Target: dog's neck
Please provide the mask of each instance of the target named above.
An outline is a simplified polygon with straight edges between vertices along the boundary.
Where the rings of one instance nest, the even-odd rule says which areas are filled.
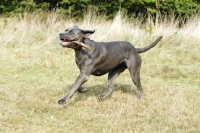
[[[83,38],[79,41],[85,44],[86,45],[92,46],[91,41],[89,38]],[[88,48],[83,48],[83,47],[79,45],[75,45],[77,46],[73,48],[77,54],[78,53],[83,49],[81,48],[86,49]]]
[[[95,48],[95,42],[92,40],[88,38],[84,38],[83,43],[92,47]]]
[[[88,38],[84,38],[83,41],[84,44],[88,44],[89,45],[91,40]]]

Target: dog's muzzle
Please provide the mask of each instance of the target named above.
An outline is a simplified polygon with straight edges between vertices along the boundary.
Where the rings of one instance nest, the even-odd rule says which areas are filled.
[[[72,43],[73,39],[72,41],[65,38],[65,37],[64,33],[60,33],[59,36],[61,42],[60,43],[61,46],[66,47],[73,43],[73,41]]]
[[[70,40],[66,39],[66,38],[64,33],[60,33],[59,35],[60,37],[60,42],[61,40],[60,45],[63,47],[68,47],[73,43],[74,43],[78,45],[88,49],[93,50],[94,48],[79,41],[74,40]]]
[[[66,39],[59,39],[61,40],[60,45],[64,47],[66,47],[73,43],[73,42],[70,41]]]

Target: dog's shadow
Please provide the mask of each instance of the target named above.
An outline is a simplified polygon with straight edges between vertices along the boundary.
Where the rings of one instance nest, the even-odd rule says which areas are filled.
[[[76,96],[71,104],[75,104],[77,102],[86,100],[90,97],[96,97],[97,99],[106,91],[107,87],[106,85],[96,85],[92,86],[84,86],[82,87],[87,89],[87,92],[83,93],[79,93],[78,91],[74,92],[77,93],[78,96]],[[137,88],[132,86],[134,85],[124,84],[115,84],[114,88],[112,93],[108,98],[112,97],[112,94],[118,91],[122,91],[120,92],[125,93],[132,95],[137,95],[136,89]]]

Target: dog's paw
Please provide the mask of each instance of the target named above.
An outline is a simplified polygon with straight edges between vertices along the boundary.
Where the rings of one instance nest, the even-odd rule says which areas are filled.
[[[139,99],[137,100],[142,100],[143,98],[144,92],[142,91],[140,91],[137,98]]]
[[[82,87],[78,89],[79,94],[80,93],[84,93],[88,91],[87,90],[86,88],[82,88]]]
[[[105,100],[106,98],[106,96],[104,95],[102,95],[98,97],[98,100],[99,102]]]
[[[65,104],[66,102],[67,101],[63,99],[59,99],[61,100],[58,100],[58,104]]]

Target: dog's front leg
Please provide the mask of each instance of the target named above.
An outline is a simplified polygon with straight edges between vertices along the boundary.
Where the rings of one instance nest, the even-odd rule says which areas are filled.
[[[68,93],[68,94],[58,101],[59,104],[65,104],[67,101],[74,93],[80,86],[88,80],[89,76],[89,75],[81,73],[77,79],[76,80],[72,87]]]

